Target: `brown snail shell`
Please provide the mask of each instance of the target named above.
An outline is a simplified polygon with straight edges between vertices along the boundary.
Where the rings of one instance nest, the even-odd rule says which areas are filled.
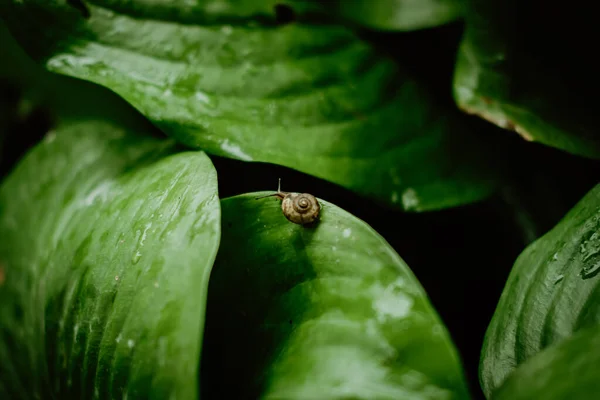
[[[279,185],[277,193],[265,196],[259,197],[257,199],[273,196],[275,196],[282,200],[281,206],[284,216],[292,223],[303,225],[307,225],[316,221],[319,217],[321,207],[317,199],[313,195],[306,193],[294,193],[282,192]]]
[[[300,193],[287,193],[283,198],[281,206],[284,216],[290,221],[294,223],[304,225],[312,223],[318,219],[320,211],[320,204],[314,196],[306,193],[298,194]]]

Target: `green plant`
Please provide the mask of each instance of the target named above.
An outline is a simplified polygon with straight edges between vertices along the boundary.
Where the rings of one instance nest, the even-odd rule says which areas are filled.
[[[503,287],[513,252],[526,248],[515,262],[487,332],[481,355],[480,384],[487,399],[588,398],[597,392],[597,285],[600,268],[600,188],[597,184],[600,138],[588,110],[594,102],[584,84],[595,72],[551,61],[560,45],[551,22],[532,30],[525,22],[537,10],[533,2],[437,0],[318,1],[282,0],[131,1],[7,0],[0,2],[0,16],[7,28],[1,34],[2,75],[16,88],[16,96],[5,94],[0,123],[3,180],[0,190],[0,399],[75,398],[463,399],[481,396],[473,381],[470,351],[453,329],[463,319],[436,311],[461,293],[461,283],[477,272],[491,278],[478,280],[496,301],[494,287]],[[283,190],[312,192],[322,204],[318,222],[310,227],[293,224],[282,215],[279,198],[255,199],[276,190],[276,175],[294,170],[307,174],[282,181]],[[469,113],[547,147],[520,141]],[[261,163],[268,172],[258,179],[247,171]],[[470,348],[480,351],[477,327]],[[415,272],[397,255],[405,250]],[[564,52],[586,56],[570,44]],[[478,318],[486,324],[491,315],[482,310]],[[542,41],[554,37],[554,48]]]

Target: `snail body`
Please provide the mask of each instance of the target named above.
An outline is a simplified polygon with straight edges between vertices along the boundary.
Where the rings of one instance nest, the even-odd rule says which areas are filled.
[[[321,207],[317,199],[313,195],[306,193],[302,193],[282,192],[279,185],[277,193],[257,198],[257,199],[274,196],[279,198],[281,201],[281,208],[284,215],[289,221],[296,224],[305,225],[311,224],[317,220],[319,216]]]

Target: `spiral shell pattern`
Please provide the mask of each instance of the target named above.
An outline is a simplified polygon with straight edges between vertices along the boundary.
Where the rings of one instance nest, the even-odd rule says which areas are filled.
[[[320,204],[314,196],[306,193],[288,193],[282,201],[281,207],[284,215],[290,221],[294,223],[304,225],[312,223],[318,219],[320,211]]]

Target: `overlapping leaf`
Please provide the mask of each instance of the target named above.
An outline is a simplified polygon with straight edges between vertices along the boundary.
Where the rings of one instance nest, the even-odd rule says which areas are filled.
[[[407,31],[430,28],[451,22],[463,16],[466,1],[460,0],[379,0],[375,1],[365,0],[339,0],[335,2],[326,2],[327,9],[333,7],[336,13],[345,18],[371,28],[384,30]]]
[[[525,400],[534,399],[557,400],[569,399],[576,400],[584,400],[592,398],[600,391],[600,382],[598,378],[600,359],[600,326],[596,326],[585,329],[562,342],[543,351],[526,362],[518,368],[513,373],[492,397],[493,400]]]
[[[60,398],[194,398],[197,394],[197,379],[208,276],[217,251],[220,235],[220,212],[215,171],[208,157],[202,152],[176,153],[174,140],[152,138],[144,131],[131,131],[116,123],[101,119],[63,122],[24,158],[0,188],[0,379],[0,396],[11,399]]]
[[[552,344],[560,342],[578,330],[595,325],[599,322],[600,310],[600,184],[591,191],[570,211],[558,225],[527,248],[517,259],[486,335],[481,362],[481,380],[484,391],[489,396],[517,366]]]
[[[165,132],[185,144],[214,154],[243,160],[275,163],[303,171],[404,209],[420,211],[450,207],[479,200],[489,195],[496,187],[487,163],[488,156],[452,112],[435,106],[427,94],[390,60],[377,53],[372,46],[344,28],[324,22],[322,14],[314,17],[313,2],[240,1],[209,1],[191,5],[183,1],[138,2],[111,0],[85,2],[85,8],[70,6],[74,2],[25,0],[11,3],[5,10],[6,19],[21,44],[51,70],[96,82],[111,88],[140,110]]]
[[[472,0],[466,17],[467,26],[464,39],[460,47],[454,81],[454,96],[460,108],[469,113],[477,115],[503,128],[515,131],[528,141],[535,141],[583,156],[600,158],[600,136],[597,132],[594,113],[600,104],[593,89],[598,82],[593,56],[582,38],[595,35],[593,17],[587,10],[558,4],[541,6],[537,1]],[[571,26],[564,26],[565,21],[579,21]]]
[[[223,237],[210,282],[202,370],[203,388],[207,397],[279,399],[335,399],[344,398],[367,399],[463,399],[468,397],[459,359],[448,335],[418,282],[408,267],[385,241],[366,224],[330,203],[320,200],[323,207],[319,222],[311,229],[290,223],[282,214],[279,201],[274,199],[255,200],[256,192],[222,200]],[[236,382],[226,386],[221,383],[232,376]]]

